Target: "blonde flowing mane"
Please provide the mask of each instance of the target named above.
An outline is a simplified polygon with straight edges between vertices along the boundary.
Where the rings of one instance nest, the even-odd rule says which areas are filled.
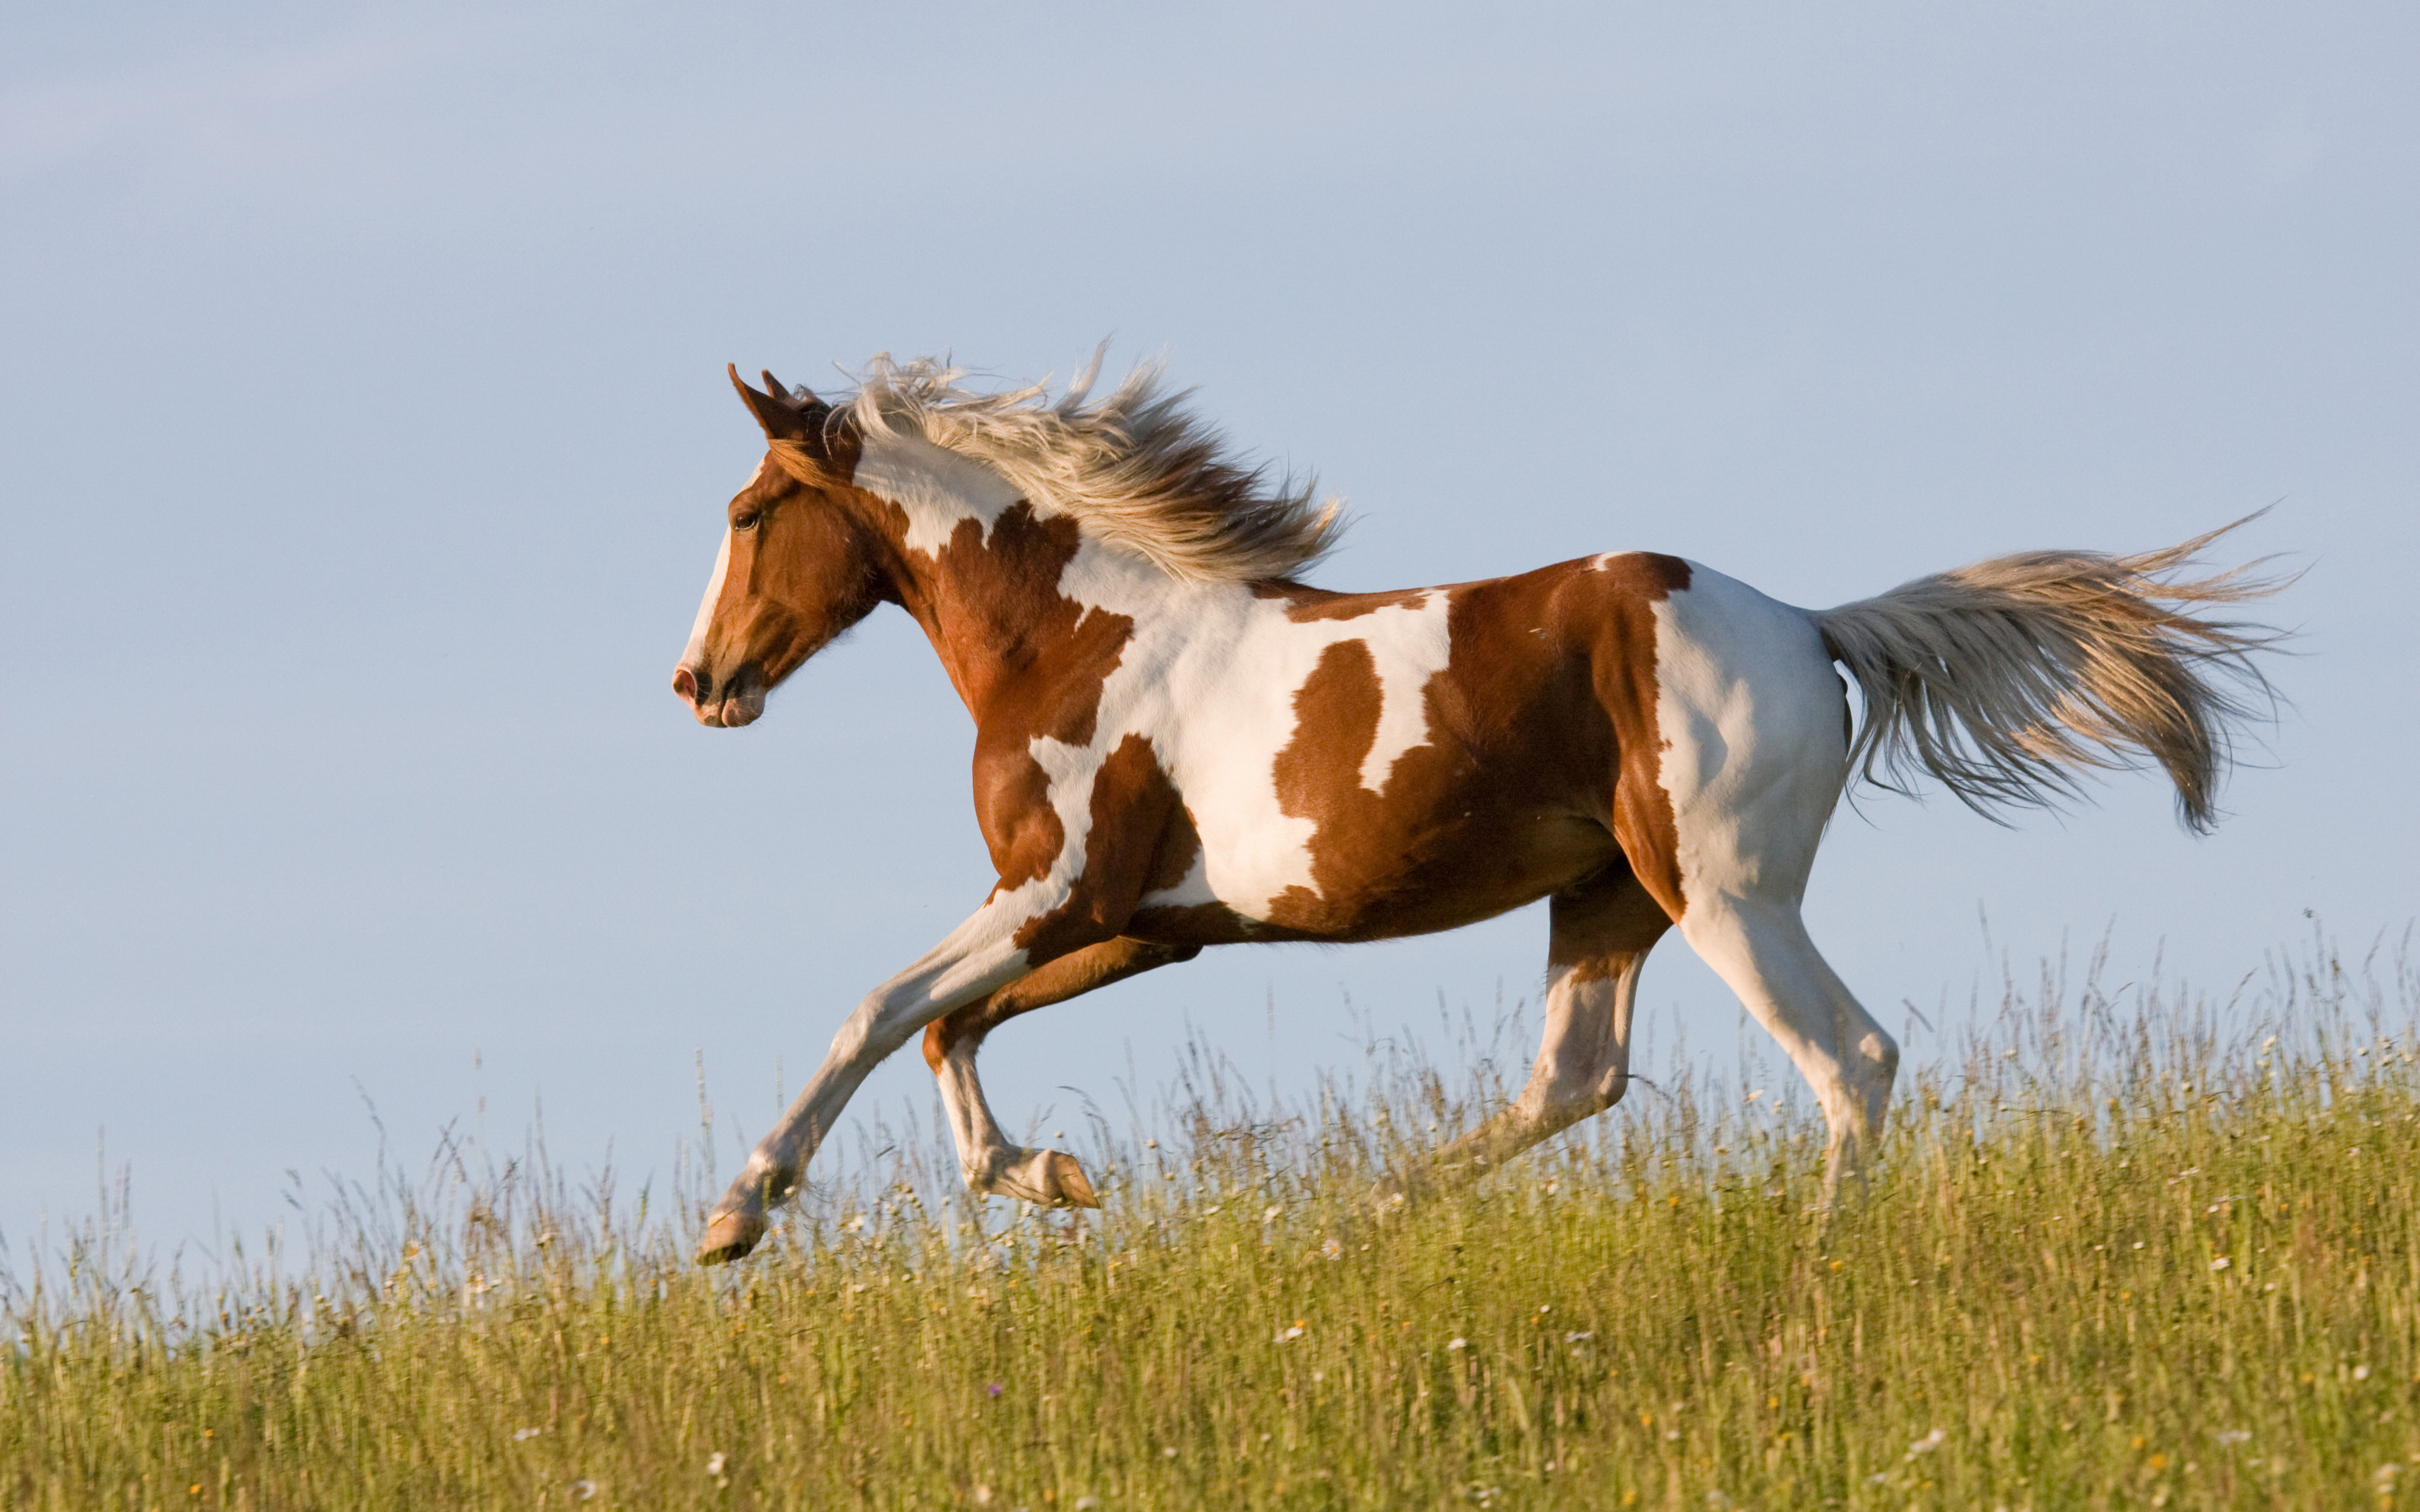
[[[895,363],[885,352],[869,361],[858,393],[834,410],[854,420],[863,434],[915,436],[991,468],[1039,507],[1067,513],[1101,540],[1143,557],[1175,579],[1196,581],[1247,581],[1290,578],[1331,550],[1344,528],[1340,501],[1314,504],[1315,480],[1268,479],[1266,467],[1248,467],[1229,454],[1218,435],[1184,405],[1189,391],[1164,392],[1159,363],[1139,365],[1106,398],[1090,398],[1102,359],[1098,352],[1055,400],[1045,382],[993,394],[960,388],[965,371],[928,358]]]

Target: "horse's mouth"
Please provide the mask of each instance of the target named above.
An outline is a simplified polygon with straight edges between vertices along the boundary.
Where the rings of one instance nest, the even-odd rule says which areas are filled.
[[[742,671],[717,687],[702,671],[685,665],[676,671],[673,684],[675,693],[689,702],[698,722],[712,728],[737,728],[752,723],[763,714],[767,691]]]
[[[752,723],[761,716],[765,702],[763,692],[731,695],[717,701],[693,706],[695,714],[701,723],[710,727],[737,728]]]

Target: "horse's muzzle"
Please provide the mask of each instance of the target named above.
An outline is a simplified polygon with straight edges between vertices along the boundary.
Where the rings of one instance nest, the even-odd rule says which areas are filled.
[[[690,704],[699,722],[710,727],[736,728],[750,724],[761,716],[765,702],[765,688],[755,687],[745,667],[719,686],[705,669],[685,664],[677,669],[673,679],[673,691]]]

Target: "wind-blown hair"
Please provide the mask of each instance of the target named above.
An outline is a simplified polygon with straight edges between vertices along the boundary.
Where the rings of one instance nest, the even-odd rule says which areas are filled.
[[[857,393],[835,409],[868,436],[902,434],[922,439],[991,468],[1041,510],[1069,513],[1098,539],[1145,558],[1174,579],[1198,581],[1251,581],[1293,577],[1331,550],[1344,528],[1340,501],[1314,505],[1315,479],[1269,478],[1266,467],[1248,467],[1229,454],[1219,435],[1185,406],[1190,391],[1165,392],[1159,363],[1138,365],[1106,398],[1090,397],[1102,361],[1099,351],[1054,400],[1044,382],[995,394],[960,388],[965,372],[928,358],[895,363],[886,352],[869,361]]]
[[[1849,752],[1850,774],[1900,792],[1913,774],[1927,771],[1970,807],[1993,819],[1999,808],[2044,806],[2076,795],[2078,770],[2131,767],[2147,757],[2173,779],[2180,819],[2194,831],[2207,831],[2216,820],[2215,788],[2231,757],[2233,728],[2274,705],[2277,697],[2252,657],[2285,638],[2268,626],[2199,612],[2266,597],[2292,579],[2260,579],[2248,566],[2200,578],[2175,577],[2204,548],[2243,520],[2165,549],[2127,556],[2077,551],[2041,551],[2003,557],[1916,579],[1880,595],[1816,614],[1828,648],[1859,685],[1866,714]]]

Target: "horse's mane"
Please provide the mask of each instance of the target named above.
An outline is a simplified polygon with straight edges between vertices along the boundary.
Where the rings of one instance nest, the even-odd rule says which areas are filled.
[[[1140,364],[1105,398],[1089,397],[1102,361],[1099,351],[1054,400],[1043,383],[988,394],[958,386],[966,372],[928,358],[895,363],[886,352],[869,361],[857,393],[837,408],[867,436],[908,434],[979,462],[998,472],[1040,510],[1067,512],[1102,541],[1140,555],[1175,579],[1198,581],[1246,581],[1291,578],[1334,547],[1344,524],[1339,501],[1314,505],[1315,480],[1268,479],[1267,469],[1237,461],[1213,429],[1185,407],[1190,391],[1164,392],[1159,363]]]

